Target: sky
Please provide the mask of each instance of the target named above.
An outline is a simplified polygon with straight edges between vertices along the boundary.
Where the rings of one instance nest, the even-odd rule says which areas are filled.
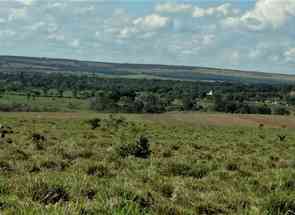
[[[131,0],[0,0],[0,55],[34,56],[39,57],[65,58],[95,61],[182,65],[213,67],[281,73],[295,74],[295,0],[197,0],[193,1]]]

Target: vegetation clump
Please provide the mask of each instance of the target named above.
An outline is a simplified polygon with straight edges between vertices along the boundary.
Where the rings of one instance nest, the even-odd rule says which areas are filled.
[[[13,168],[8,162],[4,161],[0,161],[0,171],[3,172],[12,172],[14,169]]]
[[[116,146],[116,151],[120,156],[124,158],[130,156],[134,156],[140,158],[146,159],[150,157],[151,153],[149,141],[147,137],[143,136],[139,136],[135,141],[136,142],[127,143],[123,143]]]
[[[95,197],[97,193],[97,191],[93,189],[86,189],[88,190],[83,190],[83,192],[82,192],[85,197],[90,200],[93,200]]]
[[[13,134],[14,132],[10,126],[5,126],[0,124],[0,138],[4,138],[8,136],[9,134]]]
[[[46,205],[51,204],[55,204],[59,202],[65,202],[69,201],[69,195],[66,190],[62,186],[58,185],[54,186],[49,186],[48,184],[44,183],[38,183],[33,186],[31,191],[32,193],[32,199],[33,201],[37,201],[41,203]]]
[[[100,122],[101,124],[101,119],[99,118],[93,118],[95,119],[91,119],[86,122],[91,126],[91,130],[92,128],[93,130],[101,126]]]
[[[108,168],[108,167],[103,164],[97,164],[99,165],[89,166],[86,171],[87,175],[92,176],[104,177],[108,177],[112,175]]]
[[[46,141],[46,140],[45,136],[39,133],[33,133],[32,136],[32,141],[36,143],[42,142]]]
[[[265,205],[266,209],[269,214],[291,214],[295,213],[295,201],[294,196],[286,193],[278,193],[269,198]]]

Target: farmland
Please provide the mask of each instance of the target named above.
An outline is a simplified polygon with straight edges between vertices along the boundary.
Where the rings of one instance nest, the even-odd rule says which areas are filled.
[[[294,182],[295,122],[294,117],[251,115],[237,115],[193,113],[135,114],[100,114],[92,112],[64,113],[0,113],[1,131],[0,148],[0,204],[1,214],[170,214],[292,214],[295,209]]]

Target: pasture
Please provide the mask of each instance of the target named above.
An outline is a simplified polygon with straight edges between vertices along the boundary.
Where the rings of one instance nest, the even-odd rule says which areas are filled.
[[[57,113],[0,113],[0,206],[1,214],[101,214],[128,215],[151,214],[171,215],[216,214],[295,214],[295,132],[295,117],[248,115],[240,115],[188,113],[142,114],[100,114],[88,112],[68,113]]]

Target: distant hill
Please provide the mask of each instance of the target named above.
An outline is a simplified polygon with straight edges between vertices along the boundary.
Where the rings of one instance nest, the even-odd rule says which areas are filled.
[[[53,73],[51,72],[59,73],[82,74],[95,74],[102,77],[119,78],[135,78],[158,79],[184,80],[195,81],[221,81],[258,83],[287,82],[295,82],[295,75],[291,75],[267,73],[224,69],[201,67],[181,66],[159,65],[143,64],[113,63],[99,62],[83,61],[63,59],[41,58],[13,56],[0,56],[0,72],[7,72],[11,73],[16,72],[38,72]]]

